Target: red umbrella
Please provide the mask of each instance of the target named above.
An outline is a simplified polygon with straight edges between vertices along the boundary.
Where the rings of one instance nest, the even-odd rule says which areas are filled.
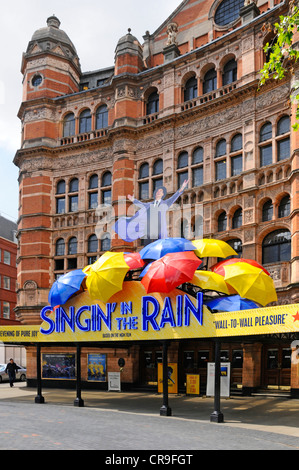
[[[244,262],[261,269],[268,275],[270,275],[270,274],[265,268],[255,261],[250,259],[235,258],[231,258],[231,259],[221,261],[211,267],[212,271],[225,277],[225,273],[224,266],[241,262]]]
[[[141,258],[140,254],[139,252],[136,252],[132,253],[124,253],[124,259],[126,263],[130,268],[131,269],[136,269],[144,267],[145,263]]]
[[[190,281],[201,263],[197,256],[191,251],[187,251],[185,252],[170,253],[165,255],[161,258],[153,262],[147,272],[142,279],[141,282],[144,286],[147,292],[165,292],[167,293],[171,291],[176,287],[185,282]]]

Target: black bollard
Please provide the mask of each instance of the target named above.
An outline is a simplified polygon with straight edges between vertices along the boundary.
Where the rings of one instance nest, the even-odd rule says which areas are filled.
[[[39,403],[41,404],[45,402],[44,398],[42,395],[42,390],[41,371],[41,348],[40,344],[37,344],[37,349],[36,354],[37,354],[36,358],[37,376],[37,395],[35,398],[35,403]]]
[[[220,409],[220,389],[221,367],[221,356],[220,352],[221,346],[221,342],[217,339],[216,338],[215,345],[215,378],[214,401],[214,410],[211,415],[210,417],[210,421],[213,422],[217,423],[221,423],[225,420],[224,419],[223,415]]]
[[[168,405],[168,361],[167,359],[168,345],[167,341],[163,341],[163,353],[162,357],[163,363],[163,404],[161,408],[160,409],[160,415],[163,416],[171,416],[172,412],[170,407]]]

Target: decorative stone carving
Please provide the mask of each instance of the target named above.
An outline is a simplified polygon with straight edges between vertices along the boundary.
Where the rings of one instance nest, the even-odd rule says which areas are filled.
[[[245,0],[244,2],[244,6],[247,6],[251,4],[257,4],[257,0]]]
[[[35,281],[31,280],[29,280],[25,282],[23,286],[24,290],[35,290],[37,289],[37,285]]]
[[[167,46],[170,45],[174,44],[177,45],[177,41],[176,40],[178,32],[178,27],[177,23],[170,23],[167,27],[167,31],[168,38],[166,44]]]

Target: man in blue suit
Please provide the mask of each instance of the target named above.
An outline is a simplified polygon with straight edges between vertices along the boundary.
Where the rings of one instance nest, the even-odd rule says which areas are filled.
[[[132,195],[128,195],[129,200],[140,208],[133,217],[121,217],[116,223],[113,228],[123,241],[131,242],[139,238],[145,238],[148,243],[154,240],[168,237],[167,222],[166,214],[171,205],[179,198],[187,186],[189,180],[185,180],[180,189],[169,198],[165,200],[167,192],[165,187],[158,188],[154,194],[154,200],[151,202],[144,203],[136,199]]]

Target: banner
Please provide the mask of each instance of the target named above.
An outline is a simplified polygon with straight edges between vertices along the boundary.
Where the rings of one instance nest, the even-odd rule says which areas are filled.
[[[230,364],[228,361],[227,363],[221,362],[220,373],[221,377],[220,378],[220,393],[221,397],[230,397]],[[207,375],[207,379],[206,396],[214,396],[215,384],[215,363],[208,363]]]
[[[177,367],[177,363],[168,363],[168,368],[167,366],[168,374],[168,392],[177,394],[178,392],[178,386]],[[163,391],[163,365],[162,363],[158,363],[158,393],[162,393]]]
[[[198,374],[186,374],[186,394],[189,395],[199,395],[200,393],[200,375]]]
[[[89,342],[109,342],[201,338],[230,337],[239,336],[299,332],[299,304],[283,305],[245,310],[235,312],[213,313],[203,304],[201,291],[195,298],[176,288],[168,294],[159,293],[147,294],[142,284],[136,281],[126,281],[121,292],[114,295],[106,304],[92,299],[87,291],[78,295],[53,311],[50,306],[44,307],[41,312],[41,325],[27,326],[10,326],[0,327],[0,341],[8,343]]]

